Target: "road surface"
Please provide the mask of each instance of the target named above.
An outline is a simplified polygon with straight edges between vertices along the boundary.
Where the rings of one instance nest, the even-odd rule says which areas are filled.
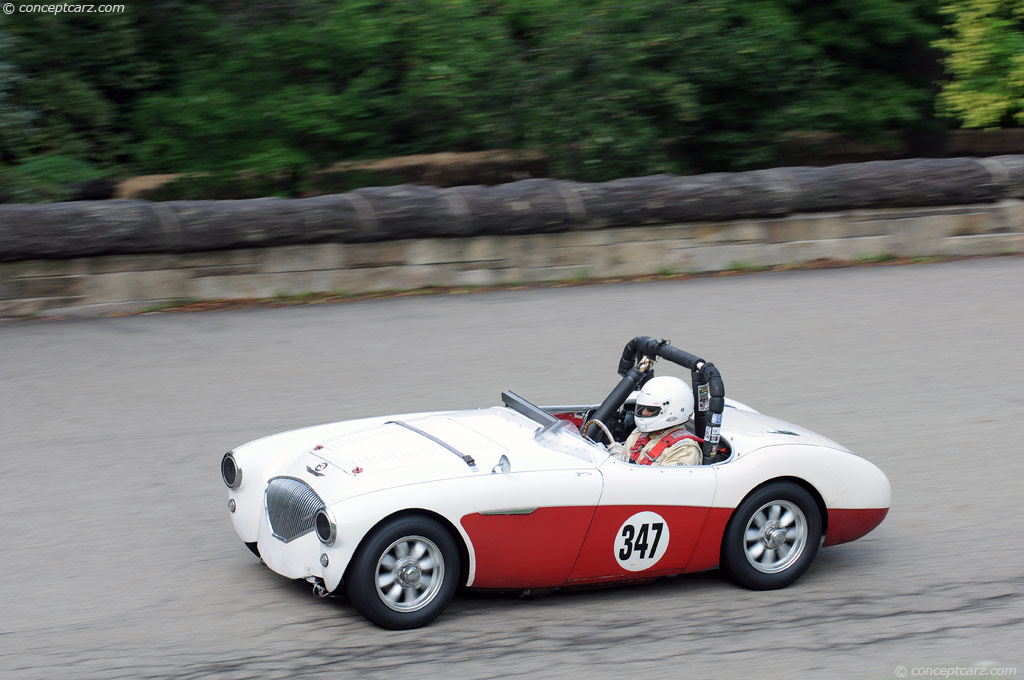
[[[226,312],[0,324],[0,523],[2,527],[0,677],[21,679],[234,678],[891,678],[903,667],[1024,668],[1024,515],[1021,504],[1024,473],[1024,261],[1016,257],[940,264],[771,273],[690,280],[540,289]],[[729,396],[832,437],[879,464],[892,481],[894,502],[889,518],[865,540],[822,550],[808,574],[787,590],[755,593],[727,584],[716,572],[668,579],[646,586],[557,593],[536,599],[462,592],[435,624],[420,630],[387,633],[368,624],[343,600],[314,599],[306,584],[289,582],[261,566],[237,540],[228,520],[218,463],[223,451],[258,436],[314,423],[384,413],[494,405],[507,387],[539,403],[598,402],[617,381],[616,364],[624,343],[636,335],[663,336],[720,366]]]

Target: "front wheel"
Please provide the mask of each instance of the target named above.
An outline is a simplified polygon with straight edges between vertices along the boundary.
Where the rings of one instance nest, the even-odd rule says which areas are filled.
[[[366,539],[353,560],[346,579],[346,591],[350,600],[359,612],[372,622],[389,629],[409,629],[426,625],[443,611],[455,593],[460,573],[460,559],[457,545],[447,530],[435,520],[425,517],[405,517],[387,521],[375,529]]]
[[[801,576],[811,564],[819,548],[822,532],[821,513],[813,497],[803,488],[791,482],[776,482],[756,491],[741,503],[730,520],[723,538],[721,561],[723,570],[736,582],[746,587],[757,590],[777,589],[787,586]]]

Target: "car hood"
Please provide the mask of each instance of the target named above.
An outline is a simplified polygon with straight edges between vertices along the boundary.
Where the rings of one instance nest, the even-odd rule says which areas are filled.
[[[445,479],[489,474],[504,455],[513,473],[543,470],[593,467],[594,460],[584,455],[572,455],[540,445],[534,438],[540,425],[507,408],[496,407],[469,411],[413,414],[344,422],[285,433],[257,442],[263,445],[288,446],[295,453],[276,474],[306,481],[328,503],[381,489]]]
[[[432,415],[424,417],[389,421],[361,431],[343,434],[316,445],[311,452],[315,456],[337,466],[348,474],[375,474],[402,468],[415,467],[461,474],[479,469],[477,459],[483,462],[495,461],[508,450],[492,439],[463,424],[449,415]]]

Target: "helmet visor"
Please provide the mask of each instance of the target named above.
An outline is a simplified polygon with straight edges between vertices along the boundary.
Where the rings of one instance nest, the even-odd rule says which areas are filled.
[[[662,410],[661,406],[642,405],[638,403],[635,407],[635,417],[648,418],[658,416]]]

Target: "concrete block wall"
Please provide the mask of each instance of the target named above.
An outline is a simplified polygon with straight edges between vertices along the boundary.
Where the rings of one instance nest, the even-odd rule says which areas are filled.
[[[480,286],[636,275],[710,271],[804,263],[821,259],[856,260],[891,255],[916,257],[1024,253],[1024,201],[1006,200],[996,203],[925,208],[896,208],[796,215],[777,218],[626,227],[539,234],[407,239],[366,243],[332,243],[170,254],[97,256],[60,260],[28,260],[0,264],[0,319],[40,315],[96,315],[135,311],[179,299],[220,299],[265,298],[310,292],[361,293],[443,286]]]

